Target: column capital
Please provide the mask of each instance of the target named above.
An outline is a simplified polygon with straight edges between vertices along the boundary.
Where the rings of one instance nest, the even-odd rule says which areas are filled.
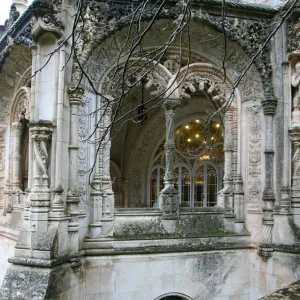
[[[275,100],[264,100],[261,102],[262,104],[264,115],[269,115],[273,116],[275,113],[277,105],[277,100],[273,99]]]
[[[17,121],[15,123],[14,121],[11,125],[12,130],[15,131],[21,131],[23,127],[23,124]]]
[[[170,98],[172,97],[168,98],[163,102],[163,107],[164,105],[165,110],[175,110],[175,108],[179,106],[181,102],[181,99],[179,98]]]
[[[293,144],[296,145],[300,145],[300,128],[298,127],[296,127],[292,129],[289,132],[290,138]]]
[[[82,104],[83,102],[83,97],[85,92],[84,88],[80,87],[76,87],[74,88],[70,87],[69,90],[69,100],[71,105],[78,105],[78,106]]]
[[[46,141],[46,140],[50,139],[51,135],[53,131],[53,123],[49,121],[39,121],[37,122],[33,122],[29,123],[29,129],[31,134],[31,138],[34,140],[42,140]]]

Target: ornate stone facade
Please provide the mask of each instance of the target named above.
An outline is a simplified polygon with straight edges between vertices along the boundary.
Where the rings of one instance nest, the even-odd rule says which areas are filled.
[[[213,0],[188,4],[167,1],[161,9],[153,3],[139,15],[134,12],[142,3],[82,1],[37,0],[19,17],[14,5],[0,43],[0,210],[0,239],[13,239],[15,248],[0,291],[0,299],[112,299],[119,300],[139,299],[160,300],[175,296],[181,299],[256,299],[296,279],[294,267],[297,263],[300,216],[300,88],[299,19],[294,13],[270,40],[268,36],[277,22],[278,10],[270,7],[226,1],[226,16],[221,2]],[[284,139],[289,136],[292,147],[278,149]],[[131,17],[136,21],[128,32]]]

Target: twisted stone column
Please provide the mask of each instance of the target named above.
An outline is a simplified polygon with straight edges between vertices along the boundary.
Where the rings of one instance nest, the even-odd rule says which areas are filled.
[[[270,257],[273,250],[272,245],[272,232],[274,223],[273,212],[273,208],[275,200],[274,187],[273,179],[274,157],[273,134],[273,117],[275,113],[277,104],[277,100],[266,100],[262,102],[263,111],[265,116],[265,182],[265,186],[262,195],[262,199],[264,203],[263,211],[262,226],[263,224],[262,233],[262,244],[260,248],[259,253],[264,260],[266,260]]]
[[[53,123],[45,121],[41,122],[30,123],[30,130],[31,138],[33,142],[34,155],[33,172],[33,178],[34,180],[33,187],[30,194],[30,211],[31,231],[35,231],[39,233],[46,233],[48,226],[48,215],[50,208],[50,194],[48,172],[48,165],[49,161],[48,146],[53,130]]]
[[[174,166],[173,168],[174,160],[175,143],[174,140],[174,125],[175,109],[180,103],[180,99],[175,99],[169,98],[164,101],[164,105],[166,122],[166,135],[165,150],[166,166],[164,180],[164,187],[160,193],[159,202],[159,207],[162,211],[164,219],[174,219],[178,218],[179,214],[179,200],[178,191],[174,187]]]

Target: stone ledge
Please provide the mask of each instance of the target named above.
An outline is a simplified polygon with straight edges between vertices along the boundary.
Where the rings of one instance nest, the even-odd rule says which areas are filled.
[[[94,256],[117,255],[140,254],[153,254],[170,253],[193,252],[204,252],[208,251],[229,250],[237,250],[256,249],[248,243],[212,243],[208,244],[200,243],[196,243],[194,244],[187,244],[156,246],[132,247],[121,248],[105,249],[85,249],[85,256]]]

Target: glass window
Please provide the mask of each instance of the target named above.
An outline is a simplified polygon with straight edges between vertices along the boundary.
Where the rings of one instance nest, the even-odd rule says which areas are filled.
[[[214,207],[217,203],[217,193],[222,187],[224,157],[223,144],[223,136],[221,124],[214,121],[208,126],[203,120],[198,119],[184,124],[175,129],[175,134],[176,152],[174,160],[175,167],[174,170],[174,186],[178,191],[181,207]],[[164,171],[162,167],[165,165],[164,144],[164,140],[155,151],[155,158],[153,161],[152,174],[150,180],[150,206],[154,208],[158,201],[159,193],[163,187],[163,181]]]

